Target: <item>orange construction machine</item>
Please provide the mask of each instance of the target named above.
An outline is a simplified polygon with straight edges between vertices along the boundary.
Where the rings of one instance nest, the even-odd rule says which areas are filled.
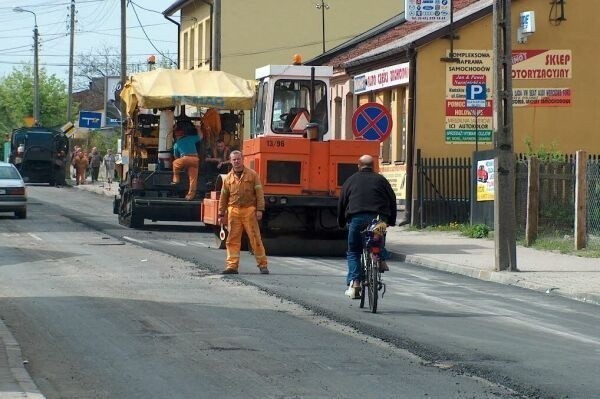
[[[365,153],[378,158],[380,144],[374,141],[329,139],[332,134],[328,131],[330,112],[329,83],[333,68],[325,66],[281,65],[270,65],[257,69],[256,74],[258,83],[256,104],[252,114],[250,137],[243,142],[244,164],[257,171],[261,178],[265,196],[266,208],[261,228],[267,251],[271,253],[298,253],[339,254],[344,252],[346,247],[346,231],[337,225],[337,203],[341,187],[346,179],[356,171],[358,158]],[[217,191],[203,202],[203,221],[208,224],[216,224],[219,193],[217,183]],[[224,248],[224,242],[215,229],[218,244]]]
[[[341,186],[348,177],[356,171],[358,158],[365,153],[378,157],[379,143],[374,141],[330,139],[329,123],[331,102],[329,84],[333,68],[324,66],[286,65],[269,65],[256,70],[256,86],[252,88],[252,109],[249,138],[244,138],[243,132],[236,132],[236,145],[243,151],[245,165],[257,171],[261,178],[265,195],[266,209],[260,226],[268,253],[293,254],[339,254],[345,251],[346,231],[337,226],[337,202]],[[238,116],[236,127],[242,128],[244,116],[238,110],[249,108],[247,96],[236,104],[233,92],[219,94],[218,90],[207,93],[203,85],[194,86],[196,93],[176,96],[163,86],[157,98],[163,102],[144,101],[141,84],[147,72],[133,76],[122,97],[128,104],[127,95],[139,102],[131,108],[124,155],[130,165],[121,185],[120,195],[115,198],[115,210],[122,224],[132,227],[142,227],[145,219],[156,220],[201,221],[214,229],[217,245],[224,249],[225,239],[217,220],[217,209],[223,175],[208,176],[206,168],[200,167],[199,180],[207,183],[198,185],[198,200],[188,201],[183,200],[184,188],[170,186],[170,169],[159,161],[160,155],[170,151],[169,135],[158,131],[155,137],[144,125],[146,118],[156,118],[155,127],[176,125],[179,117],[168,111],[148,116],[140,111],[139,107],[164,109],[185,104],[221,110],[223,117],[227,114]],[[189,79],[200,71],[186,71]],[[154,162],[162,166],[149,168]],[[181,87],[192,87],[184,83]]]

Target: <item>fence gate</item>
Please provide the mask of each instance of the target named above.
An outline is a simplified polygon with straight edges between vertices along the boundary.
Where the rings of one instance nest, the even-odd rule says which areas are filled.
[[[470,217],[471,183],[471,158],[421,158],[421,149],[417,149],[417,171],[418,175],[417,184],[417,213],[415,223],[421,227],[446,224],[453,222],[462,223],[468,223]]]

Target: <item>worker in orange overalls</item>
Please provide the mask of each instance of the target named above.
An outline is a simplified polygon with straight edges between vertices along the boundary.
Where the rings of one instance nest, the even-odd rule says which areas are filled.
[[[233,169],[224,177],[220,198],[218,212],[218,221],[222,226],[227,213],[228,229],[228,236],[226,240],[227,256],[225,269],[222,274],[238,274],[242,234],[244,230],[249,238],[251,247],[254,253],[258,268],[261,274],[268,274],[267,258],[261,237],[258,223],[262,218],[265,207],[264,195],[259,175],[253,170],[243,166],[243,154],[238,150],[230,152],[230,161]]]

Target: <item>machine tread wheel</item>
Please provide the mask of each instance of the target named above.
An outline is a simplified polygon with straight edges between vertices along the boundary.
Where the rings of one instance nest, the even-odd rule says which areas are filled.
[[[27,211],[28,210],[25,209],[21,210],[15,211],[15,216],[20,219],[25,219],[27,216]]]
[[[138,229],[144,226],[144,219],[142,215],[138,211],[137,213],[134,204],[133,206],[131,195],[127,194],[121,199],[118,219],[120,224],[130,228]]]

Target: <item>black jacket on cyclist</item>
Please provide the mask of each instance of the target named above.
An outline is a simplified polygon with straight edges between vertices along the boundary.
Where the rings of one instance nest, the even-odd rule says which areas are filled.
[[[372,168],[364,167],[349,177],[343,185],[338,204],[338,223],[340,227],[345,227],[351,216],[355,214],[372,212],[384,217],[387,224],[393,226],[396,222],[397,213],[396,196],[388,180],[383,176],[375,172]]]

